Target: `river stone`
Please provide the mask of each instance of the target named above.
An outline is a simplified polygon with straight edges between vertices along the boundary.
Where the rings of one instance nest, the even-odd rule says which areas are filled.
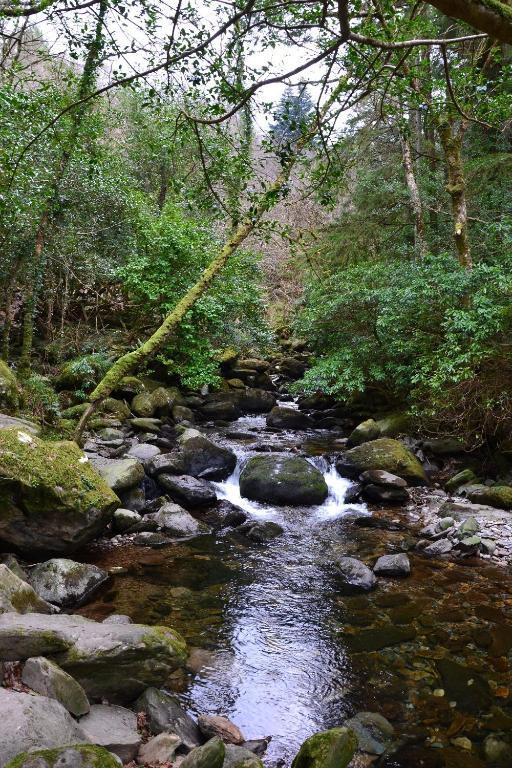
[[[12,758],[32,749],[53,748],[85,743],[87,740],[81,728],[62,705],[56,700],[42,696],[36,696],[11,690],[0,688],[0,768],[4,767]]]
[[[180,453],[177,449],[170,452],[164,453],[154,457],[148,462],[147,469],[149,474],[155,477],[163,473],[167,474],[176,475],[184,474]]]
[[[193,411],[185,405],[175,405],[172,409],[172,416],[174,420],[177,424],[185,422],[189,423],[193,423],[195,419]]]
[[[244,747],[228,743],[225,747],[225,757],[224,759],[223,768],[264,768],[262,761],[257,756],[254,752]]]
[[[342,458],[336,462],[336,467],[341,475],[353,477],[367,470],[384,470],[405,479],[411,485],[423,485],[428,482],[424,469],[416,457],[399,441],[389,438],[380,438],[355,447],[346,452]]]
[[[132,760],[137,756],[141,742],[141,736],[137,728],[137,715],[129,710],[119,706],[93,705],[90,709],[89,713],[80,719],[80,726],[89,741],[105,748],[119,757],[124,763]]]
[[[371,484],[388,488],[403,489],[407,487],[407,482],[402,478],[398,476],[382,470],[367,470],[360,475],[360,481],[366,484]]]
[[[7,764],[6,768],[118,768],[121,764],[119,758],[102,747],[84,744],[76,746],[67,746],[54,749],[25,752],[19,755]]]
[[[307,739],[302,745],[292,764],[292,768],[347,768],[357,748],[357,737],[353,731],[344,727],[339,727],[327,731],[316,733]]]
[[[240,745],[244,743],[245,738],[239,728],[224,716],[203,714],[198,716],[198,726],[201,732],[206,738],[219,737],[225,743]]]
[[[266,420],[267,426],[272,428],[297,430],[311,428],[314,424],[312,419],[297,409],[275,405],[267,416]]]
[[[69,553],[90,541],[106,527],[119,503],[119,499],[96,472],[83,453],[74,442],[46,442],[21,430],[8,429],[0,431],[0,538],[22,552],[27,552],[32,559],[36,554],[44,552],[59,554]]]
[[[153,434],[158,434],[160,430],[162,423],[161,419],[148,417],[138,417],[130,420],[130,424],[131,424],[133,428],[141,432],[145,432]]]
[[[253,370],[259,373],[262,373],[268,370],[270,366],[269,362],[261,359],[255,358],[245,358],[239,360],[237,364],[239,367]]]
[[[204,403],[201,409],[202,414],[205,418],[209,419],[227,421],[232,421],[237,419],[242,415],[242,411],[237,402],[226,399],[222,399]]]
[[[438,557],[447,554],[451,552],[453,548],[453,544],[447,539],[440,539],[429,544],[423,551],[426,554],[433,557]]]
[[[196,723],[182,708],[177,698],[162,690],[155,688],[148,688],[138,699],[135,705],[135,710],[145,712],[150,730],[154,733],[171,732],[179,737],[185,748],[192,749],[202,743],[203,739]]]
[[[273,540],[283,533],[283,527],[272,521],[250,521],[238,527],[238,531],[247,538],[257,543],[262,543]]]
[[[342,578],[342,587],[341,592],[347,595],[368,592],[375,588],[377,581],[374,574],[369,567],[357,559],[352,557],[341,557],[336,562],[336,567]]]
[[[472,669],[466,667],[448,658],[444,658],[437,661],[437,668],[441,677],[443,687],[449,700],[457,702],[457,709],[475,714],[485,711],[491,706],[493,697],[487,680]]]
[[[326,498],[328,494],[328,489],[322,473],[304,458],[273,455],[252,457],[247,463],[240,474],[240,491],[243,496],[257,501],[282,505],[308,505],[321,504]]]
[[[180,451],[180,457],[182,468],[180,474],[190,475],[197,478],[208,479],[218,481],[226,479],[235,469],[237,459],[235,453],[229,449],[220,447],[201,435],[187,440]]]
[[[41,430],[40,426],[29,420],[0,413],[0,430],[14,428],[27,432],[32,435],[37,436],[40,434]]]
[[[23,667],[22,682],[32,690],[49,698],[54,699],[64,706],[66,710],[76,717],[89,713],[90,705],[84,690],[73,678],[52,661],[43,657],[34,657],[28,659]]]
[[[358,750],[364,752],[374,755],[382,755],[390,745],[392,741],[394,733],[394,729],[390,722],[379,713],[369,712],[359,712],[353,717],[344,722],[344,726],[351,729],[357,735],[358,745]]]
[[[48,614],[53,613],[55,609],[34,591],[33,587],[20,578],[15,574],[4,564],[0,564],[0,613],[15,612],[22,614],[29,612],[34,612]]]
[[[243,392],[238,393],[237,401],[239,408],[248,413],[268,413],[276,404],[276,398],[274,394],[264,389],[249,387]]]
[[[405,502],[409,499],[409,494],[405,488],[391,487],[387,487],[380,485],[370,484],[365,485],[362,490],[363,497],[368,501],[383,504],[400,504]]]
[[[487,505],[497,508],[507,510],[512,510],[512,487],[504,485],[496,486],[476,485],[472,485],[464,489],[464,495],[473,503]]]
[[[123,508],[119,508],[114,514],[113,522],[115,531],[119,533],[127,532],[126,531],[142,521],[142,517],[138,512]]]
[[[208,482],[185,475],[172,475],[164,473],[158,476],[158,482],[169,494],[175,502],[189,508],[207,506],[213,503],[218,499],[212,486]]]
[[[147,443],[137,443],[132,445],[126,455],[127,457],[135,459],[141,462],[144,466],[153,458],[162,452],[158,446]]]
[[[156,410],[156,406],[153,400],[150,392],[143,391],[135,395],[131,403],[131,409],[136,416],[142,418],[153,417]]]
[[[353,431],[352,431],[347,440],[347,444],[350,448],[378,438],[381,434],[379,426],[374,419],[369,419],[359,424]]]
[[[39,614],[18,615],[9,613],[0,616],[0,660],[21,660],[34,656],[48,656],[80,683],[91,700],[96,700],[104,697],[116,703],[131,701],[147,687],[164,680],[175,670],[184,665],[186,658],[186,646],[184,640],[172,629],[165,627],[150,627],[138,624],[108,624],[98,623],[77,615],[58,615],[50,617]]]
[[[456,492],[460,487],[468,484],[472,484],[477,483],[477,478],[473,470],[469,469],[465,469],[453,475],[446,483],[445,486],[446,490],[450,493]]]
[[[65,607],[82,603],[88,599],[109,577],[108,573],[94,565],[76,562],[69,559],[55,558],[37,565],[30,571],[29,580],[35,591],[45,600],[60,607]]]
[[[172,762],[176,751],[182,742],[177,735],[170,733],[161,733],[149,739],[146,743],[141,745],[138,753],[137,760],[140,764],[157,765],[163,763]]]
[[[248,516],[246,512],[238,506],[227,500],[223,499],[218,501],[216,506],[205,511],[202,515],[202,519],[209,525],[216,529],[221,529],[229,527],[237,527],[246,522]]]
[[[140,523],[130,530],[148,530],[161,531],[174,537],[178,537],[193,536],[208,532],[208,527],[194,518],[190,513],[177,504],[171,503],[166,503],[161,507],[159,511],[145,515],[142,519]],[[141,527],[150,525],[155,527]]]
[[[361,630],[356,634],[343,634],[343,638],[346,645],[350,650],[356,653],[372,652],[396,645],[414,640],[417,634],[417,630],[412,626],[386,626],[371,629]]]
[[[222,768],[225,756],[225,746],[222,740],[215,736],[202,746],[192,749],[182,762],[180,768]]]
[[[392,554],[379,557],[373,569],[375,574],[379,576],[399,577],[410,575],[411,571],[410,562],[406,553],[399,553],[397,554]]]
[[[111,489],[116,492],[126,491],[140,484],[144,477],[144,468],[142,464],[135,459],[128,458],[124,459],[107,459],[100,457],[91,459],[93,465]]]

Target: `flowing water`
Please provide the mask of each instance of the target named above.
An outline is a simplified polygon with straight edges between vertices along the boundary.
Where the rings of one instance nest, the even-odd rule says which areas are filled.
[[[169,683],[192,712],[225,713],[250,738],[272,736],[265,763],[289,765],[301,742],[313,732],[337,725],[360,709],[380,712],[391,720],[404,744],[395,757],[389,758],[386,766],[476,766],[485,764],[449,744],[454,733],[482,741],[485,736],[485,717],[491,718],[493,705],[512,723],[509,693],[510,670],[506,655],[512,646],[512,603],[508,576],[480,563],[451,564],[413,557],[413,575],[405,581],[385,580],[371,596],[341,597],[335,569],[336,556],[350,554],[369,561],[381,554],[405,549],[410,529],[418,523],[404,511],[386,510],[382,514],[391,530],[355,526],[353,517],[371,513],[363,506],[343,503],[349,484],[323,454],[336,449],[336,435],[276,434],[265,429],[264,417],[245,417],[223,432],[211,431],[211,438],[234,448],[240,460],[231,478],[216,485],[217,495],[243,508],[252,519],[278,522],[285,532],[266,544],[254,544],[232,530],[206,535],[159,550],[130,547],[89,551],[88,559],[106,567],[119,564],[127,568],[81,612],[98,619],[114,612],[129,614],[134,621],[175,626],[193,649],[191,670]],[[330,495],[322,506],[305,508],[280,508],[248,501],[240,495],[238,477],[244,459],[262,449],[302,450],[324,474]],[[490,698],[477,713],[473,702],[451,701],[449,694],[438,696],[443,685],[435,661],[447,657],[475,670],[490,686]],[[466,724],[455,728],[453,720],[469,711]]]

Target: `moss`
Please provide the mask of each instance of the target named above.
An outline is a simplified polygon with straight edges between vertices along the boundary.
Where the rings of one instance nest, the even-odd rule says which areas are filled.
[[[19,405],[19,391],[16,377],[9,367],[4,361],[0,360],[0,408],[10,411],[16,411]]]
[[[355,733],[350,729],[341,727],[314,734],[303,743],[292,764],[292,768],[346,768],[350,762],[357,748],[358,742]]]
[[[73,749],[76,753],[82,757],[82,768],[119,768],[119,764],[115,758],[104,748],[96,745],[73,745],[73,746],[54,748],[56,749],[45,749],[34,752],[21,754],[16,757],[7,764],[5,768],[36,768],[43,768],[40,762],[41,758],[45,760],[48,768],[53,768],[65,750]]]
[[[384,470],[402,477],[412,484],[422,484],[428,482],[424,470],[417,458],[399,441],[389,438],[380,438],[355,447],[346,453],[345,457],[359,472],[376,469]]]
[[[177,659],[177,667],[186,661],[188,654],[187,644],[183,637],[175,631],[167,627],[153,626],[148,628],[148,634],[144,637],[143,642],[146,647],[158,649],[162,644],[171,648]]]

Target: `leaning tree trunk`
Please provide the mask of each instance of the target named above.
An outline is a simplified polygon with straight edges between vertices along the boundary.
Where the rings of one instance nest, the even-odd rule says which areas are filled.
[[[61,184],[68,167],[79,136],[81,126],[89,105],[82,103],[72,113],[70,128],[64,140],[63,146],[37,227],[33,255],[33,278],[29,292],[25,299],[25,306],[23,322],[22,346],[19,364],[20,375],[25,376],[30,372],[33,340],[33,329],[40,288],[45,273],[47,260],[46,245],[48,237],[59,202]],[[77,100],[81,102],[93,89],[96,71],[99,65],[100,57],[104,42],[103,28],[109,0],[100,0],[94,37],[89,48],[78,88]]]
[[[285,190],[293,168],[302,151],[311,141],[318,132],[325,117],[345,85],[343,77],[310,126],[297,141],[293,152],[289,156],[273,183],[268,185],[241,220],[237,227],[229,236],[219,253],[203,272],[196,283],[192,286],[169,314],[165,318],[157,330],[138,348],[123,355],[117,359],[90,395],[89,404],[78,423],[75,433],[75,441],[80,443],[85,428],[91,416],[118,385],[123,377],[131,373],[157,353],[173,334],[187,313],[201,297],[226,264],[231,256],[253,231],[264,214],[274,206],[282,196]]]
[[[439,123],[438,131],[445,159],[447,178],[446,188],[451,200],[453,223],[453,235],[459,263],[466,269],[470,270],[472,266],[472,261],[469,240],[465,177],[462,159],[462,147],[464,135],[468,123],[462,119],[457,130],[452,119],[448,119]]]

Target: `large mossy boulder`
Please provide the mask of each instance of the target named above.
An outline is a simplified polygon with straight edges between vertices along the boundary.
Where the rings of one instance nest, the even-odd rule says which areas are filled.
[[[304,458],[278,455],[252,457],[247,463],[240,474],[240,489],[243,496],[250,499],[266,503],[295,506],[320,504],[325,500],[328,494],[328,489],[324,478],[321,472]]]
[[[349,436],[346,444],[351,447],[360,445],[367,442],[377,439],[381,434],[380,429],[377,423],[374,419],[369,419],[357,425]]]
[[[181,764],[182,768],[222,768],[225,757],[225,746],[222,740],[215,736],[203,745],[195,748],[190,751]]]
[[[425,472],[421,464],[411,451],[406,448],[401,442],[390,438],[379,438],[379,439],[366,442],[349,450],[337,461],[336,466],[339,473],[345,476],[354,477],[367,470],[384,470],[405,479],[411,485],[422,485],[428,482]]]
[[[54,612],[54,608],[37,594],[32,587],[17,575],[10,570],[5,564],[0,564],[0,613],[11,612],[16,612],[22,614],[29,612],[35,612],[49,614]]]
[[[78,615],[56,615],[51,617],[36,613],[21,615],[7,613],[0,616],[0,660],[22,660],[35,656],[44,656],[54,661],[65,671],[81,684],[89,698],[96,701],[105,698],[112,702],[121,704],[132,701],[148,687],[165,683],[172,672],[184,665],[187,656],[186,645],[182,637],[170,628],[157,626],[153,627],[137,624],[98,623]]]
[[[42,553],[62,554],[72,552],[90,541],[107,526],[120,502],[118,498],[91,466],[86,456],[75,443],[69,441],[57,442],[44,441],[24,431],[15,428],[0,431],[0,539],[26,554]]]
[[[16,757],[7,764],[4,768],[119,768],[120,764],[117,758],[103,747],[86,744],[71,746],[66,746],[54,749],[44,749],[21,754]]]
[[[109,459],[101,457],[95,457],[91,460],[93,465],[108,487],[116,493],[126,491],[139,485],[144,480],[144,468],[141,462],[133,458],[115,459]]]
[[[512,510],[512,487],[505,485],[489,486],[477,484],[471,485],[464,489],[464,495],[473,503],[486,505],[501,509]]]
[[[292,763],[292,768],[346,768],[354,755],[358,745],[357,737],[353,731],[343,726],[314,734],[303,743]]]
[[[4,361],[0,360],[0,410],[14,411],[18,408],[19,402],[19,390],[17,380],[14,373]]]

